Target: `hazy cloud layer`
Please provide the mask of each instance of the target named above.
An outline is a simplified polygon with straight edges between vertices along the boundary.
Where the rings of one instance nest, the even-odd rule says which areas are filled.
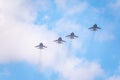
[[[107,79],[105,80],[120,80],[120,65],[117,70],[116,68],[116,70],[112,76],[111,76]]]

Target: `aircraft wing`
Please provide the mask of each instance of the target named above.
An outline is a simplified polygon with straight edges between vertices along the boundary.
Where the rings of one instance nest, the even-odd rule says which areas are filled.
[[[67,37],[71,36],[69,35],[65,36]]]
[[[47,48],[47,46],[42,46],[45,48]]]
[[[62,40],[62,42],[67,42],[63,40]]]
[[[75,35],[73,36],[78,38],[78,36]]]
[[[39,45],[38,45],[34,47],[39,47]]]
[[[54,42],[57,42],[59,40],[54,40]]]
[[[89,29],[93,29],[93,27],[89,27],[91,28],[87,28]]]
[[[100,29],[102,28],[98,27],[96,28]]]

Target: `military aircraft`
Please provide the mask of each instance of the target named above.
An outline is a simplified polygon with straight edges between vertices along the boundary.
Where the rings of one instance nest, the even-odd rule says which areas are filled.
[[[70,39],[74,39],[79,37],[77,36],[72,32],[71,34],[66,36],[67,37],[69,37]]]
[[[34,47],[38,47],[39,49],[43,49],[48,47],[42,44],[44,43],[41,43],[38,45]]]
[[[102,29],[96,25],[98,24],[94,24],[93,27],[88,28],[88,29],[92,29],[92,31],[97,31],[98,29]]]
[[[53,41],[56,42],[59,44],[64,43],[62,42],[67,42],[61,39],[63,38],[60,37],[56,40]]]

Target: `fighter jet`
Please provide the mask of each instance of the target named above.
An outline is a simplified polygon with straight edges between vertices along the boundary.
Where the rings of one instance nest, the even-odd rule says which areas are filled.
[[[43,44],[43,43],[38,44],[40,45],[34,46],[40,49],[43,49],[48,47],[44,45]]]
[[[56,42],[59,44],[64,43],[62,42],[67,42],[61,39],[63,38],[60,37],[56,40],[53,41]]]
[[[69,37],[70,39],[74,39],[79,37],[77,36],[72,32],[71,34],[66,36],[67,37]]]
[[[88,28],[88,29],[92,29],[92,31],[97,31],[98,29],[102,29],[96,25],[98,24],[94,24],[93,27]]]

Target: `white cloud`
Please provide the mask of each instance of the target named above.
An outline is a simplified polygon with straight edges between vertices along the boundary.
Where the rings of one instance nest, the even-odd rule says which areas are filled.
[[[13,19],[17,21],[18,19],[20,23],[20,21],[26,22],[29,22],[34,21],[35,17],[36,17],[34,12],[34,8],[30,7],[32,6],[27,6],[31,4],[32,5],[30,2],[27,2],[27,3],[23,0],[17,0],[19,1],[14,0],[8,1],[10,0],[1,0],[0,7],[0,15],[2,23],[1,21],[2,25],[3,24],[7,23],[6,18],[10,20],[7,21],[12,20],[8,23],[10,24],[11,21],[12,23],[15,24],[12,22],[13,20]]]
[[[88,60],[79,59],[72,57],[67,59],[62,63],[63,64],[58,65],[57,70],[60,74],[61,75],[61,79],[59,80],[93,80],[97,77],[99,77],[103,76],[103,71],[98,63],[92,62],[86,61]]]
[[[2,3],[2,6],[0,7],[1,15],[0,13],[1,20],[0,25],[1,23],[0,31],[1,29],[0,40],[1,45],[0,52],[3,54],[0,54],[0,62],[14,61],[18,60],[22,58],[29,58],[29,59],[34,57],[36,52],[34,53],[32,52],[37,50],[34,50],[34,46],[39,44],[39,41],[43,41],[46,42],[47,38],[51,38],[48,40],[52,40],[54,36],[53,32],[48,31],[46,27],[45,29],[45,25],[41,26],[37,26],[32,24],[33,20],[37,17],[33,16],[33,13],[37,13],[35,12],[31,13],[31,10],[33,10],[33,8],[31,9],[27,8],[30,4],[29,5],[25,2],[21,0],[15,1],[17,0],[10,1],[10,2],[6,0],[2,0],[0,3]],[[23,12],[21,11],[22,9],[23,11]],[[49,35],[49,36],[47,35],[48,33]],[[32,20],[31,18],[32,16]],[[35,58],[34,60],[36,60]],[[32,62],[32,59],[31,60]]]
[[[56,22],[56,28],[53,29],[57,32],[65,33],[63,32],[67,32],[70,31],[68,32],[74,31],[79,32],[79,31],[81,27],[72,20],[70,20],[66,18],[62,17],[64,18],[62,18]]]
[[[80,13],[84,11],[84,9],[85,11],[88,5],[87,2],[80,2],[76,1],[64,0],[55,0],[56,6],[58,7],[58,11],[59,9],[63,11],[65,17],[66,16],[71,16],[77,14],[75,13]],[[73,5],[70,5],[71,4]]]
[[[48,0],[34,0],[34,2],[33,6],[37,8],[35,10],[42,12],[43,11],[47,11],[50,7],[50,2],[52,1]]]

